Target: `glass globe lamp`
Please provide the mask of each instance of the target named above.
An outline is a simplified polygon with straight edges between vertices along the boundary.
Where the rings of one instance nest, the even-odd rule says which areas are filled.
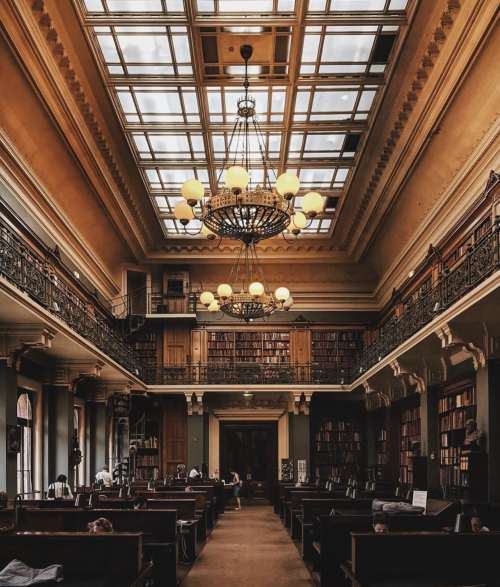
[[[212,231],[203,223],[203,224],[201,228],[201,232],[207,237],[209,241],[213,241],[216,237],[216,234]]]
[[[280,287],[276,289],[275,294],[276,299],[281,303],[284,303],[289,297],[290,299],[290,291],[285,287]]]
[[[216,300],[215,300],[208,306],[208,310],[211,314],[215,314],[219,312],[220,310],[220,305],[218,301]]]
[[[243,191],[247,187],[249,180],[249,176],[248,171],[244,168],[240,166],[232,166],[227,170],[225,178],[225,183],[231,191],[236,190]]]
[[[188,179],[183,185],[180,192],[190,206],[193,207],[204,198],[204,188],[202,184],[199,180],[195,179]]]
[[[183,226],[187,225],[194,217],[193,208],[185,201],[179,201],[174,208],[174,214],[177,220],[179,220]]]
[[[293,298],[290,296],[283,304],[283,308],[285,311],[289,311],[289,310],[292,306],[294,302]]]
[[[290,223],[287,228],[296,236],[300,233],[302,229],[306,227],[307,223],[307,220],[305,216],[302,212],[297,212],[290,217]]]
[[[282,173],[278,178],[276,182],[276,189],[278,193],[288,200],[298,193],[300,186],[300,182],[298,178],[295,174],[289,173]]]
[[[248,289],[250,294],[254,297],[256,298],[260,296],[264,293],[264,286],[259,282],[255,282],[251,283]]]
[[[324,203],[323,198],[318,192],[308,192],[304,197],[302,201],[302,208],[309,217],[313,218],[323,210]]]
[[[200,296],[200,300],[203,305],[208,308],[212,303],[215,299],[213,294],[212,293],[208,291],[203,291]]]
[[[217,292],[220,297],[222,300],[226,300],[228,298],[232,295],[232,287],[228,284],[220,284],[218,288]]]

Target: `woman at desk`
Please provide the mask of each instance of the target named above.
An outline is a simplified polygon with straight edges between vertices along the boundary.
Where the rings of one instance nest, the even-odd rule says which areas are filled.
[[[241,501],[239,496],[241,488],[242,483],[240,480],[239,474],[235,471],[232,469],[230,469],[230,473],[234,476],[233,477],[231,485],[233,486],[233,497],[235,497],[237,501],[238,505],[238,507],[234,509],[236,510],[241,510]]]
[[[73,495],[71,491],[70,487],[67,483],[67,477],[64,475],[59,475],[54,483],[52,483],[48,486],[47,495],[47,499],[73,499]]]

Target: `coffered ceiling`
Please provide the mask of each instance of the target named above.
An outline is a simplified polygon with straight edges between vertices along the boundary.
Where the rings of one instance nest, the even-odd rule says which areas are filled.
[[[299,238],[328,239],[333,232],[356,168],[360,163],[401,48],[415,0],[73,0],[130,149],[166,237],[173,240],[184,235],[184,228],[174,219],[173,208],[180,199],[180,187],[186,179],[197,177],[208,191],[216,191],[219,172],[228,152],[228,144],[242,88],[244,68],[239,49],[242,44],[251,44],[254,50],[249,69],[251,88],[269,159],[277,174],[286,171],[297,173],[302,187],[293,204],[300,210],[302,196],[313,189],[324,196],[324,209]],[[251,136],[252,181],[262,183],[263,169],[256,134]]]

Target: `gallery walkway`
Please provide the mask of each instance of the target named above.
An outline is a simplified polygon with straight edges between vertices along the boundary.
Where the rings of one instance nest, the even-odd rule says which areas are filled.
[[[309,587],[314,585],[307,569],[282,523],[269,506],[244,507],[241,511],[228,510],[219,518],[219,522],[211,537],[181,587],[220,587],[224,585],[236,585],[240,587],[293,587]]]

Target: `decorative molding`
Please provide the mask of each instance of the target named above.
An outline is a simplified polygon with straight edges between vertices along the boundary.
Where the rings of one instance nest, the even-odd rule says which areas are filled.
[[[33,0],[32,11],[52,53],[54,60],[58,66],[64,79],[85,122],[93,137],[100,154],[129,210],[140,228],[146,249],[153,245],[153,239],[146,222],[142,216],[126,183],[111,150],[110,146],[88,101],[82,86],[60,39],[57,31],[52,25],[52,20],[50,16],[45,10],[45,4],[43,0]]]
[[[86,394],[86,398],[94,402],[108,402],[109,398],[117,393],[122,394],[130,394],[133,382],[124,378],[119,380],[111,380],[99,382],[99,385],[88,390]]]
[[[460,3],[456,0],[447,0],[446,8],[441,17],[438,25],[428,45],[427,50],[422,59],[411,84],[406,93],[396,120],[383,148],[364,194],[341,246],[340,250],[347,251],[360,224],[368,208],[370,202],[380,182],[386,168],[394,152],[396,145],[400,138],[427,81],[430,73],[441,53],[440,46],[444,44],[447,38],[447,32],[453,25],[454,17],[460,9]]]
[[[214,416],[221,421],[238,421],[247,420],[278,421],[286,412],[286,408],[256,409],[234,409],[229,408],[225,409],[217,409],[213,411]]]
[[[78,360],[57,362],[53,365],[50,383],[57,385],[67,385],[70,391],[76,392],[78,383],[87,378],[94,379],[100,377],[101,371],[104,366],[104,362],[97,360],[92,361]]]
[[[57,333],[57,331],[49,327],[42,324],[15,324],[11,325],[0,325],[0,359],[6,360],[8,366],[14,368],[19,371],[22,357],[34,348],[47,349],[51,349],[51,342]]]

